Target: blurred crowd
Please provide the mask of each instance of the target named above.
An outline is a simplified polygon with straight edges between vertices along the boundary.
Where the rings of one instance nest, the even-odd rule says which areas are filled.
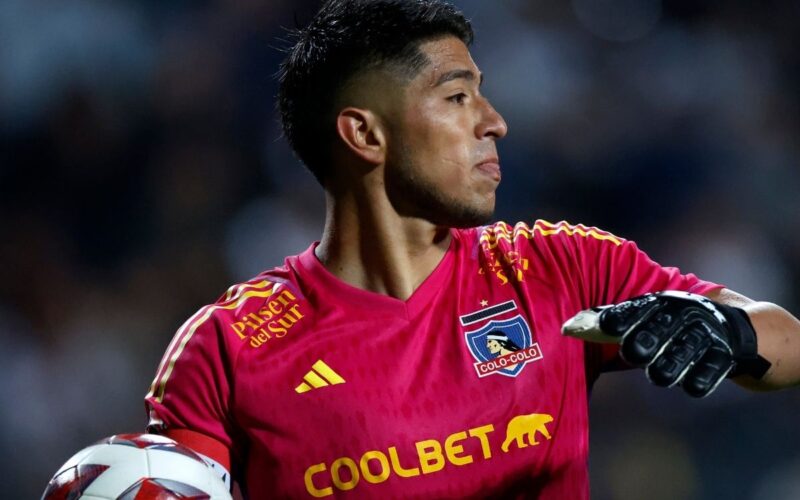
[[[274,108],[275,74],[287,43],[287,29],[308,22],[319,1],[261,0],[4,0],[0,5],[0,439],[0,462],[7,498],[38,498],[51,474],[75,451],[108,434],[142,431],[146,422],[142,400],[162,353],[176,328],[200,306],[212,301],[230,285],[272,266],[319,238],[324,210],[322,192],[284,144]],[[472,55],[487,78],[483,90],[509,123],[509,135],[499,146],[505,182],[500,187],[497,218],[509,221],[543,218],[595,225],[635,241],[655,259],[800,314],[800,56],[800,3],[792,1],[529,0],[455,1],[473,21],[476,37]],[[651,388],[639,373],[604,375],[592,394],[592,486],[594,499],[800,499],[800,391],[754,395],[727,384],[705,401],[691,401],[678,392]]]

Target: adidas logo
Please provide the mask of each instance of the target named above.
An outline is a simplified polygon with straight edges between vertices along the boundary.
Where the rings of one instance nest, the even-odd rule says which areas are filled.
[[[326,364],[321,360],[318,361],[312,365],[312,369],[303,377],[304,382],[297,386],[295,390],[298,394],[302,394],[311,390],[327,386],[345,383],[344,379]]]

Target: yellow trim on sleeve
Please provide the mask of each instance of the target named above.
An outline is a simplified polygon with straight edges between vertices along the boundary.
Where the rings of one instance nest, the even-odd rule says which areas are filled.
[[[224,302],[226,302],[241,294],[245,290],[251,288],[264,288],[272,283],[264,280],[256,283],[242,283],[233,285],[227,290]]]
[[[204,322],[208,320],[215,311],[235,309],[248,299],[254,297],[268,297],[273,294],[275,288],[263,291],[258,291],[258,288],[263,288],[271,283],[265,281],[253,286],[255,288],[241,294],[234,302],[226,304],[209,306],[200,316],[197,320],[193,322],[187,331],[181,334],[177,334],[168,348],[167,353],[172,349],[176,342],[179,342],[178,347],[174,354],[169,357],[167,368],[157,385],[155,380],[147,397],[151,397],[156,394],[155,401],[161,403],[163,400],[166,384],[173,370],[175,364],[185,347],[196,331]],[[237,293],[245,289],[241,288]],[[159,367],[159,374],[162,368]]]
[[[181,326],[171,340],[165,351],[165,354],[160,362],[154,379],[146,397],[151,397],[156,393],[157,382],[162,378],[158,375],[162,373],[167,362],[169,353],[172,352],[176,344],[181,340],[189,325],[193,324],[196,318],[202,315],[208,306],[199,310],[186,321]],[[253,284],[247,283],[234,285],[229,288],[226,294],[226,298],[223,302],[238,299],[243,292],[248,289],[261,289],[273,284],[265,280]]]
[[[543,220],[539,220],[534,226],[533,230],[538,232],[544,236],[556,234],[562,232],[569,236],[577,234],[584,237],[591,237],[603,241],[609,241],[616,245],[620,245],[622,243],[620,239],[609,233],[601,232],[596,228],[579,225],[574,226],[562,221],[557,224],[553,224]],[[544,229],[548,227],[552,229]]]
[[[537,233],[544,237],[560,233],[570,236],[578,235],[584,237],[589,237],[603,241],[608,241],[616,245],[621,245],[622,241],[613,235],[602,231],[596,228],[580,225],[574,226],[564,221],[555,224],[542,220],[537,220],[532,228],[523,222],[519,222],[513,227],[503,222],[499,222],[484,229],[480,236],[480,243],[487,245],[491,249],[495,248],[501,240],[510,243],[520,237],[528,239],[533,239]]]

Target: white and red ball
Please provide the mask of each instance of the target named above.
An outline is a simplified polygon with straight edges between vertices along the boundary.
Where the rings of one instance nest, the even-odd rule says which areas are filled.
[[[95,444],[83,449],[70,458],[56,473],[48,484],[41,500],[174,500],[181,499],[204,500],[230,500],[231,496],[221,478],[202,458],[190,449],[166,437],[149,434],[120,434],[103,439]]]

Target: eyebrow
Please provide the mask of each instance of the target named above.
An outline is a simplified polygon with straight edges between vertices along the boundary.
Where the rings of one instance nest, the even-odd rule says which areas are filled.
[[[444,73],[437,79],[433,86],[436,87],[450,81],[461,78],[469,81],[473,81],[477,78],[473,71],[466,69],[456,69]],[[479,85],[483,83],[484,75],[480,73],[479,81]]]

